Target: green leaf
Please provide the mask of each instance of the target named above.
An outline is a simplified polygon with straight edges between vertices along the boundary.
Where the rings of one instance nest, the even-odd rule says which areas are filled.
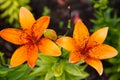
[[[64,66],[65,65],[65,61],[62,60],[58,62],[53,65],[52,70],[54,74],[55,77],[58,77],[62,75]]]
[[[61,76],[57,77],[56,76],[56,80],[66,80],[65,74],[64,72]]]
[[[54,63],[59,59],[57,57],[49,56],[42,54],[40,54],[39,57],[42,61],[44,63],[51,63],[49,64]]]
[[[4,11],[0,16],[2,18],[6,17],[7,15],[8,17],[8,10]]]
[[[11,0],[9,0],[0,5],[0,10],[3,10],[7,8],[11,5]]]
[[[0,77],[4,77],[8,74],[9,70],[9,68],[0,67]]]
[[[88,65],[80,65],[79,67],[80,71],[84,71],[87,66]]]
[[[50,10],[46,5],[43,9],[43,11],[42,15],[49,15],[50,14]]]
[[[77,77],[72,75],[68,73],[65,73],[65,75],[66,79],[64,80],[79,80]]]
[[[96,4],[95,3],[94,8],[99,8],[100,6],[100,4]]]
[[[3,64],[5,64],[4,55],[4,53],[0,52],[0,62]]]
[[[51,65],[45,64],[43,64],[37,68],[35,68],[34,67],[33,72],[31,72],[29,76],[38,76],[45,75],[49,70],[50,68],[51,70]]]
[[[29,8],[31,7],[28,5],[30,1],[31,0],[0,0],[0,9],[1,13],[0,18],[3,18],[3,20],[9,23],[11,23],[9,24],[15,27],[20,24],[16,23],[19,22],[18,17],[17,19],[19,11],[19,10],[21,6],[23,6]],[[12,14],[12,15],[11,16],[11,14]]]
[[[45,80],[45,76],[40,76],[38,80]]]
[[[79,67],[80,66],[76,66],[78,65],[68,63],[65,67],[65,71],[72,75],[77,76],[85,77],[89,75],[85,72],[80,70]]]
[[[2,4],[7,0],[0,0],[0,4]]]
[[[45,80],[50,80],[53,76],[54,78],[54,75],[51,70],[49,71],[48,71],[45,77]]]
[[[62,54],[61,56],[65,59],[69,59],[69,56],[70,52],[69,52],[63,48],[61,48]]]
[[[120,78],[119,79],[120,73],[117,74],[114,74],[110,76],[109,80],[119,80]]]
[[[15,68],[11,68],[11,69],[8,74],[10,75],[7,75],[7,78],[11,80],[17,80],[26,74],[26,72],[27,72],[31,69],[27,67],[29,66],[25,65],[20,65],[22,66],[19,66]],[[11,75],[11,73],[12,73],[12,74]]]

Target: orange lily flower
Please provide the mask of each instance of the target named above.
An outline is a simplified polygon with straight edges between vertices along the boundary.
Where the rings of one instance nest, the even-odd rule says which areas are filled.
[[[67,50],[70,51],[70,55],[69,62],[74,63],[76,63],[82,60],[83,60],[89,65],[96,69],[96,71],[100,74],[98,75],[102,75],[103,71],[103,66],[101,61],[100,60],[104,59],[111,58],[117,55],[118,53],[116,49],[106,44],[103,44],[104,41],[107,35],[108,29],[108,27],[103,28],[98,30],[95,32],[90,36],[89,37],[89,33],[87,27],[82,23],[83,22],[79,20],[76,24],[74,30],[73,34],[73,38],[69,37],[62,37],[57,40],[56,43]]]
[[[1,30],[0,35],[2,38],[9,42],[19,45],[21,45],[21,47],[20,47],[14,52],[10,61],[10,67],[13,67],[23,64],[26,60],[28,64],[31,68],[34,67],[38,57],[38,51],[39,51],[44,54],[52,56],[59,56],[61,55],[61,51],[60,51],[58,46],[55,43],[49,39],[45,38],[41,38],[42,35],[44,31],[48,26],[50,21],[50,18],[47,16],[40,17],[38,20],[35,20],[31,12],[25,8],[23,7],[20,8],[20,12],[19,16],[20,22],[22,29],[8,28]]]

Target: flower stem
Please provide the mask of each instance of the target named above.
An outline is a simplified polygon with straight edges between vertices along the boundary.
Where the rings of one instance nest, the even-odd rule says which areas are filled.
[[[70,6],[68,6],[69,14],[68,15],[68,19],[67,30],[65,34],[63,35],[68,35],[69,32],[71,27],[71,10]]]

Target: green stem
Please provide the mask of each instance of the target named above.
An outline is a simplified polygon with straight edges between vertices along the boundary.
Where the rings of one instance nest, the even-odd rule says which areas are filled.
[[[64,36],[68,35],[69,32],[71,27],[71,20],[69,18],[68,23],[67,30],[65,34],[64,35]]]
[[[3,57],[3,53],[0,52],[0,57],[2,64],[5,64],[5,61]]]

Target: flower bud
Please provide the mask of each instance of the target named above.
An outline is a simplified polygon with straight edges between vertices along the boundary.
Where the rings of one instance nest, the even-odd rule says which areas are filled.
[[[44,32],[44,37],[48,38],[55,41],[57,39],[57,35],[55,31],[52,29],[46,29]]]

